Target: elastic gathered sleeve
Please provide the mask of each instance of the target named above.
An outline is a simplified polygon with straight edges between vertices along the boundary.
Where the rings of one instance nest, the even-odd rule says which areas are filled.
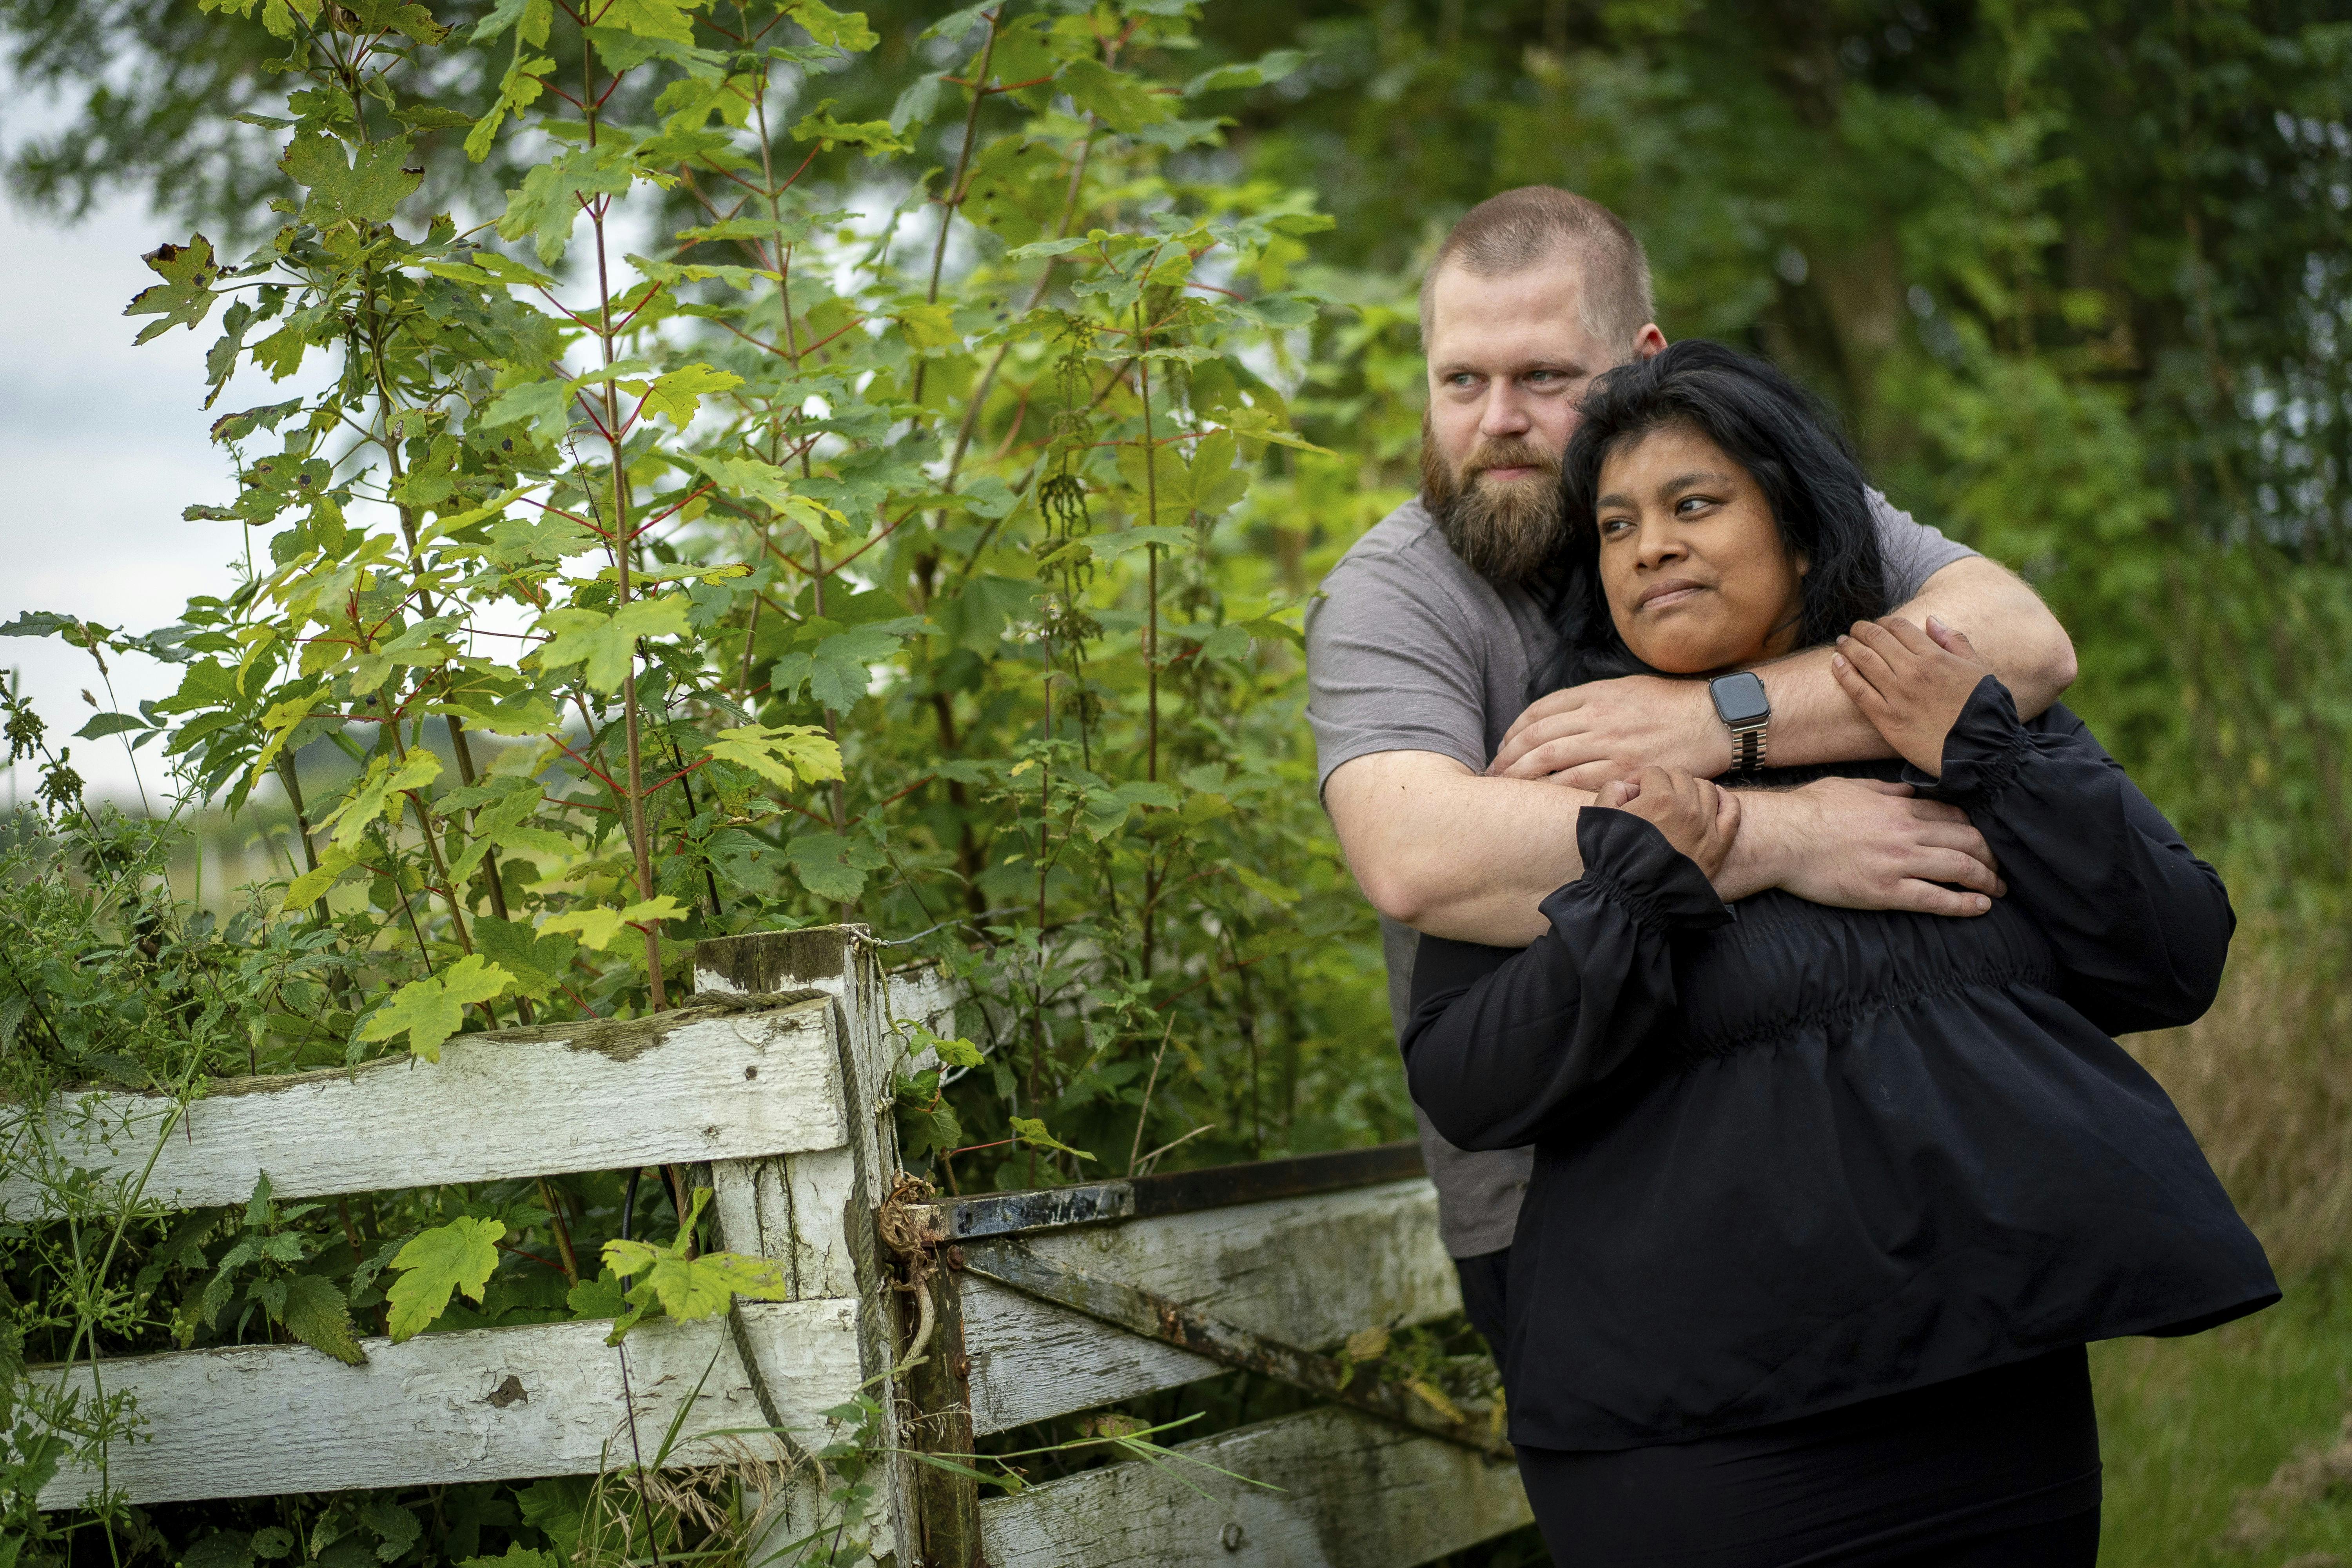
[[[1517,952],[1423,936],[1414,964],[1412,1014],[1402,1038],[1412,1099],[1441,1133],[1465,1150],[1513,1148],[1544,1138],[1591,1103],[1677,1009],[1670,941],[1676,933],[1709,930],[1734,918],[1699,869],[1647,821],[1622,810],[1589,806],[1579,815],[1578,836],[1585,870],[1539,905],[1550,925],[1534,943]]]
[[[2057,704],[2031,725],[2021,724],[2008,689],[1990,675],[1979,683],[1947,738],[1939,779],[1906,767],[1904,778],[1921,793],[1962,806],[1994,852],[2011,898],[2034,919],[2057,951],[2064,1000],[2110,1035],[2186,1025],[2204,1014],[2216,994],[2236,920],[2217,871],[2193,855],[2176,830],[2072,711]]]

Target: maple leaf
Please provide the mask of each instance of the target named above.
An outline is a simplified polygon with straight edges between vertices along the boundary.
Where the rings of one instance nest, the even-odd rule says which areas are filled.
[[[667,1316],[686,1321],[714,1317],[726,1310],[734,1296],[773,1300],[789,1299],[792,1288],[773,1261],[723,1251],[690,1258],[686,1254],[696,1226],[711,1195],[710,1188],[698,1188],[677,1239],[665,1247],[630,1239],[608,1240],[602,1252],[607,1272],[621,1281],[644,1277],[622,1297],[633,1310],[617,1321],[607,1342],[618,1344],[625,1334],[657,1306]]]
[[[1009,1124],[1018,1141],[1032,1147],[1068,1153],[1079,1159],[1092,1161],[1095,1157],[1092,1153],[1076,1149],[1054,1137],[1047,1130],[1042,1119],[1015,1117],[1010,1119]]]
[[[744,384],[741,376],[715,369],[707,363],[696,363],[666,374],[654,381],[642,404],[645,413],[667,416],[682,429],[698,413],[701,396]]]
[[[403,805],[403,792],[427,784],[442,772],[439,761],[431,752],[413,750],[395,770],[388,757],[379,753],[349,799],[321,820],[320,825],[334,823],[333,845],[348,852],[357,849],[370,826],[380,817],[395,816]]]
[[[864,838],[817,832],[796,836],[787,845],[784,857],[803,886],[817,897],[835,902],[852,902],[862,895],[866,873],[887,864],[887,856]]]
[[[408,1242],[392,1262],[393,1268],[406,1271],[388,1290],[390,1336],[396,1344],[413,1337],[443,1313],[453,1292],[460,1291],[479,1303],[488,1280],[499,1263],[495,1243],[507,1233],[499,1220],[464,1216],[444,1226],[426,1230]]]
[[[124,315],[161,315],[166,319],[144,326],[134,342],[142,345],[176,325],[186,325],[192,331],[207,315],[215,297],[210,285],[218,273],[211,241],[196,233],[185,246],[166,243],[142,257],[148,268],[165,280],[142,290],[125,307]]]
[[[485,916],[477,919],[472,933],[478,950],[493,963],[515,976],[517,994],[532,997],[545,996],[559,984],[580,944],[571,937],[553,933],[535,933],[528,924]]]
[[[688,598],[676,593],[656,599],[634,601],[609,616],[594,610],[571,607],[552,609],[541,618],[540,626],[552,634],[538,652],[541,667],[551,669],[581,663],[584,680],[597,690],[615,691],[628,680],[635,642],[642,637],[688,635]]]
[[[840,122],[830,111],[836,100],[825,99],[791,129],[795,142],[817,141],[824,147],[844,144],[858,147],[866,156],[872,157],[913,150],[887,120],[860,122]]]
[[[593,17],[595,26],[690,46],[694,37],[691,18],[685,13],[699,6],[703,0],[614,0]]]
[[[789,787],[795,783],[843,778],[838,745],[815,726],[793,725],[774,727],[755,725],[720,731],[706,750],[710,756],[751,768],[772,782]]]
[[[385,1040],[406,1031],[412,1053],[437,1063],[442,1043],[459,1027],[466,1005],[492,1000],[516,984],[511,973],[477,953],[468,954],[435,974],[404,985],[371,1016],[358,1032],[361,1040]]]
[[[315,869],[305,872],[289,884],[283,901],[283,907],[298,910],[322,897],[358,859],[349,851],[331,846]]]
[[[299,220],[324,228],[342,222],[378,223],[390,219],[399,203],[416,189],[423,177],[423,169],[404,167],[411,150],[406,139],[364,144],[348,161],[341,142],[319,132],[298,135],[289,145],[278,165],[291,180],[310,192]]]
[[[509,192],[507,210],[499,221],[499,234],[511,241],[532,236],[541,264],[551,265],[562,257],[585,200],[601,195],[621,195],[627,191],[636,172],[628,144],[614,141],[595,146],[572,148],[529,170],[520,189]]]
[[[602,952],[615,939],[624,924],[644,924],[683,918],[692,911],[667,894],[617,910],[607,907],[576,909],[543,921],[540,929],[545,932],[577,931],[582,944]]]
[[[877,35],[867,26],[866,15],[861,12],[840,13],[832,10],[819,0],[793,0],[789,8],[791,16],[809,33],[814,42],[857,53],[874,48],[879,41]]]
[[[793,693],[803,681],[823,706],[841,711],[852,708],[869,688],[871,666],[897,653],[904,639],[875,626],[863,626],[824,637],[811,650],[784,653],[776,660],[772,678],[774,690]]]

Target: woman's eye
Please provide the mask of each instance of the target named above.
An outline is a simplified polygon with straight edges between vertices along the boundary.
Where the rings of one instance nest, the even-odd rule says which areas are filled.
[[[1616,536],[1629,531],[1632,526],[1631,521],[1623,518],[1609,518],[1601,520],[1599,525],[1599,531],[1604,538]]]
[[[1711,498],[1692,496],[1684,498],[1677,501],[1675,509],[1677,515],[1687,516],[1712,504]]]

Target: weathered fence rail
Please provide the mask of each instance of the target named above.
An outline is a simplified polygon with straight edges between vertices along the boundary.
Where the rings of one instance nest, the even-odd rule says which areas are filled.
[[[1341,1403],[1207,1437],[1180,1449],[1280,1490],[1130,1461],[982,1502],[969,1480],[904,1457],[890,1469],[887,1563],[939,1568],[1234,1563],[1403,1568],[1525,1522],[1527,1508],[1495,1435],[1365,1375],[1339,1389],[1320,1352],[1361,1327],[1425,1322],[1459,1308],[1416,1154],[1404,1147],[902,1207],[891,1228],[907,1255],[887,1255],[876,1225],[898,1167],[887,1084],[908,1063],[894,1025],[912,1019],[951,1034],[955,994],[935,969],[885,973],[862,931],[831,928],[701,943],[692,1003],[657,1018],[547,1026],[452,1038],[441,1059],[222,1084],[179,1115],[155,1096],[83,1093],[39,1109],[60,1158],[178,1208],[243,1203],[263,1172],[284,1199],[666,1163],[709,1163],[722,1244],[780,1263],[794,1299],[737,1305],[720,1321],[649,1323],[612,1350],[599,1322],[549,1323],[363,1342],[366,1364],[347,1367],[301,1345],[264,1345],[126,1358],[48,1374],[135,1399],[143,1433],[110,1450],[106,1474],[69,1469],[44,1489],[43,1507],[76,1507],[102,1482],[139,1502],[592,1473],[628,1454],[628,1432],[678,1430],[677,1462],[709,1463],[746,1442],[781,1459],[829,1440],[823,1412],[876,1388],[907,1447],[968,1455],[974,1438],[1246,1367]],[[43,1205],[41,1172],[0,1174],[0,1215],[31,1218]],[[803,1534],[817,1499],[805,1486],[780,1500],[771,1542]],[[563,1126],[553,1148],[515,1129]]]

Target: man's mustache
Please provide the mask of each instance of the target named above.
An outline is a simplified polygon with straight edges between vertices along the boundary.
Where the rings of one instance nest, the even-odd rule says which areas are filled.
[[[1486,471],[1495,468],[1530,468],[1557,479],[1564,453],[1548,453],[1520,438],[1509,437],[1484,442],[1464,459],[1461,468],[1461,482],[1467,484]]]

